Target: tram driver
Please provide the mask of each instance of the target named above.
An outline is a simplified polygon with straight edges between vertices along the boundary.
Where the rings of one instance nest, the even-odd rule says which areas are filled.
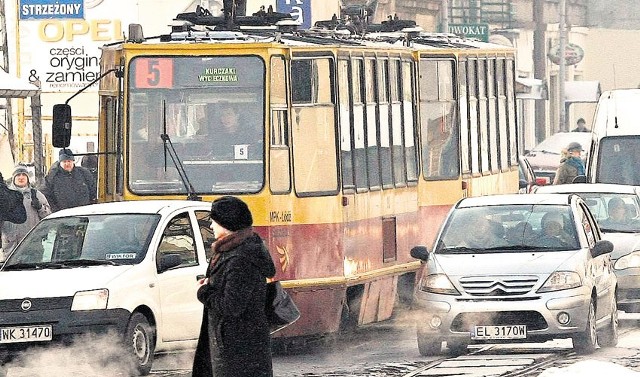
[[[208,119],[214,119],[204,129],[200,129],[196,134],[203,135],[208,135],[214,158],[234,160],[259,159],[262,155],[262,139],[260,133],[254,128],[248,127],[245,121],[241,123],[239,105],[226,102],[218,105],[209,105],[207,109]]]

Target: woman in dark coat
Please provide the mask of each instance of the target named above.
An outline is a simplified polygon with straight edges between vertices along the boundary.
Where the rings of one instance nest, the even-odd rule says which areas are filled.
[[[206,278],[201,281],[202,286],[198,289],[198,298],[204,305],[204,313],[192,370],[192,377],[227,377],[244,376],[249,377],[272,376],[271,342],[268,323],[265,312],[266,288],[266,279],[275,275],[275,267],[267,249],[262,240],[252,229],[253,220],[247,205],[239,199],[231,196],[224,196],[212,202],[211,219],[216,241],[212,246],[214,252],[207,270]]]

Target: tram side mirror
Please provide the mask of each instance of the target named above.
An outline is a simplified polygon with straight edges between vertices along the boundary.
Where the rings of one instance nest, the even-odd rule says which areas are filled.
[[[72,123],[71,106],[67,104],[57,104],[53,106],[52,142],[53,146],[57,148],[67,148],[70,144]]]

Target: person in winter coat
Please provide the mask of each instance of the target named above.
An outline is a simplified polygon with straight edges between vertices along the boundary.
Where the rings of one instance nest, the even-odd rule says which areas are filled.
[[[26,210],[27,218],[25,222],[18,224],[7,221],[0,222],[0,231],[2,235],[2,249],[5,254],[5,256],[14,249],[17,244],[39,221],[51,213],[51,209],[47,200],[43,193],[32,187],[29,172],[26,166],[18,165],[14,170],[9,188],[23,193],[23,203]]]
[[[53,212],[63,209],[70,208],[95,203],[97,194],[95,181],[90,170],[81,166],[76,166],[73,153],[67,149],[61,149],[59,155],[59,163],[52,166],[45,178],[45,182],[42,190],[48,200]]]
[[[272,376],[271,339],[265,309],[267,279],[275,275],[275,266],[263,241],[252,229],[253,217],[246,203],[235,197],[225,196],[213,201],[211,211],[212,227],[216,240],[212,246],[213,253],[205,278],[200,281],[197,297],[205,305],[199,338],[192,369],[192,377],[249,377]]]
[[[572,142],[567,147],[565,151],[563,151],[563,155],[556,173],[553,184],[565,184],[572,183],[575,178],[580,175],[585,175],[585,168],[581,157],[582,147],[578,142]]]

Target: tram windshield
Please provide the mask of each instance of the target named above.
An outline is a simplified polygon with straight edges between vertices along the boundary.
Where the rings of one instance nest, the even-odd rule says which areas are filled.
[[[173,194],[186,193],[185,186],[172,159],[172,149],[184,167],[187,178],[197,194],[222,193],[250,193],[260,191],[264,181],[264,62],[256,56],[222,56],[155,57],[145,56],[132,59],[130,64],[128,108],[128,183],[131,191],[137,194]],[[169,137],[163,140],[164,133]]]

